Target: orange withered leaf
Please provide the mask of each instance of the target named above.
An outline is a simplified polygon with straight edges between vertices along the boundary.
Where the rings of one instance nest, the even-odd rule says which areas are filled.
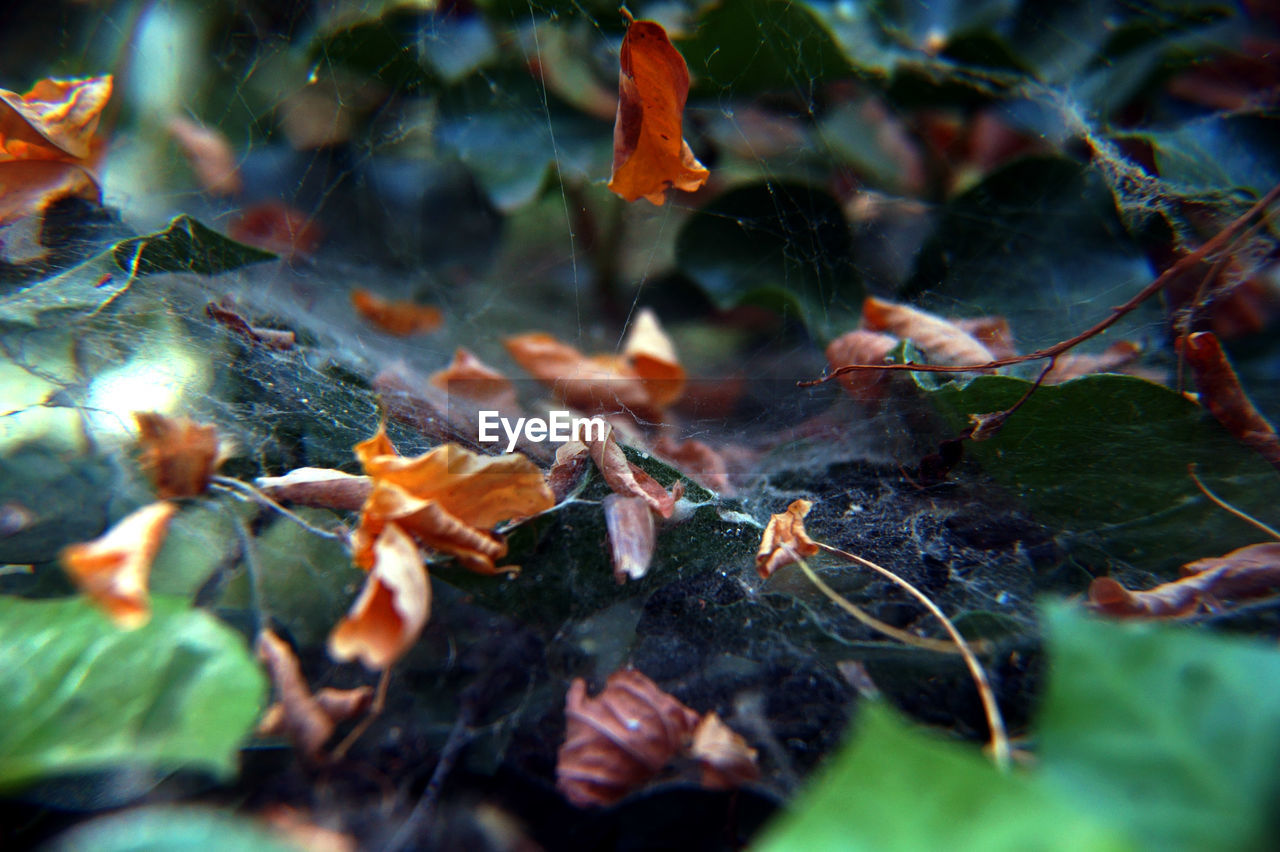
[[[1144,591],[1129,590],[1111,577],[1095,577],[1089,588],[1089,606],[1095,610],[1112,616],[1150,618],[1180,618],[1216,608],[1219,601],[1248,599],[1280,593],[1280,543],[1271,542],[1242,547],[1223,556],[1198,560],[1183,566],[1184,577]]]
[[[267,709],[258,727],[258,734],[265,736],[286,736],[310,760],[317,758],[338,724],[367,710],[372,702],[372,690],[368,685],[349,690],[324,689],[313,696],[302,674],[298,660],[291,647],[270,630],[263,630],[258,637],[256,648],[258,657],[266,666],[277,695],[277,701]]]
[[[437,308],[408,301],[387,300],[367,290],[357,288],[351,291],[350,297],[352,305],[365,319],[385,332],[397,336],[408,336],[433,331],[441,325],[443,318],[441,311]]]
[[[948,320],[983,344],[991,354],[997,358],[1017,356],[1018,352],[1008,320],[1004,316],[991,315],[973,318],[955,318]]]
[[[816,554],[820,548],[807,535],[803,520],[812,507],[811,501],[799,499],[792,502],[785,512],[772,515],[764,533],[755,559],[758,573],[763,579],[767,579],[780,568],[796,562],[796,556],[807,557]]]
[[[731,789],[759,779],[760,775],[756,750],[749,747],[744,739],[721,720],[715,712],[708,712],[700,721],[694,732],[689,754],[702,765],[702,785],[709,789]]]
[[[638,497],[645,501],[650,508],[664,518],[670,518],[682,490],[678,482],[670,493],[646,472],[629,462],[622,448],[616,441],[613,427],[609,426],[602,441],[593,436],[583,443],[604,480],[615,493],[623,496]],[[573,441],[565,446],[572,449]]]
[[[139,431],[139,443],[142,449],[140,464],[153,483],[159,496],[164,499],[190,497],[204,493],[215,470],[220,462],[220,443],[215,426],[201,424],[187,418],[175,418],[152,412],[134,412]]]
[[[61,552],[61,562],[74,583],[120,627],[130,629],[143,626],[150,618],[148,582],[151,565],[164,540],[169,523],[176,509],[173,503],[159,501],[138,509],[118,522],[102,536],[94,541],[70,545]]]
[[[619,584],[625,583],[628,578],[639,579],[647,573],[654,553],[656,534],[653,513],[648,503],[640,497],[626,497],[612,493],[604,499],[603,506],[615,578]]]
[[[460,347],[455,352],[452,362],[445,368],[432,374],[429,380],[432,385],[454,395],[489,403],[502,408],[514,407],[516,403],[514,387],[509,379],[482,361],[467,349]]]
[[[863,302],[863,323],[868,330],[885,331],[910,340],[928,355],[934,363],[953,365],[985,363],[994,359],[991,351],[974,337],[950,321],[912,307],[868,296]]]
[[[678,443],[666,436],[662,436],[656,443],[654,448],[656,453],[679,469],[684,474],[705,487],[731,497],[734,492],[729,476],[727,464],[721,453],[703,442],[693,439],[686,440]]]
[[[566,735],[557,757],[557,789],[577,806],[611,805],[657,774],[676,755],[687,747],[699,716],[637,671],[629,669],[616,672],[609,677],[604,690],[595,698],[588,697],[583,679],[574,679],[566,696]]]
[[[366,476],[359,476],[332,469],[307,467],[295,469],[280,477],[260,477],[254,483],[266,495],[276,500],[306,506],[337,509],[343,511],[357,511],[363,506],[373,488],[372,480]]]
[[[539,468],[522,455],[483,456],[449,443],[414,458],[401,457],[380,427],[378,434],[355,446],[355,452],[374,485],[363,507],[359,527],[352,538],[356,564],[369,567],[369,546],[387,524],[395,522],[422,545],[452,555],[472,571],[489,574],[516,569],[495,567],[495,561],[507,553],[504,539],[489,531],[503,521],[535,515],[554,506],[554,497]]]
[[[690,83],[687,65],[660,25],[651,21],[631,21],[623,41],[620,57],[619,100],[615,123],[613,166],[608,188],[629,202],[644,198],[657,206],[665,202],[666,189],[673,188],[691,192],[701,188],[710,174],[694,156],[683,136],[682,118]]]
[[[58,197],[73,196],[97,199],[101,193],[95,171],[103,149],[102,143],[95,136],[103,110],[112,94],[112,76],[64,80],[46,79],[38,82],[25,94],[0,89],[0,225],[37,211]]]
[[[827,347],[825,353],[832,370],[851,364],[881,365],[899,341],[895,336],[858,328],[835,339]],[[854,398],[864,403],[873,404],[882,400],[889,377],[886,371],[867,370],[855,371],[840,375],[837,379],[844,389]]]
[[[310,215],[279,200],[270,200],[253,205],[241,211],[231,223],[228,232],[233,239],[275,253],[289,260],[310,256],[318,250],[323,239],[323,230]]]
[[[1256,409],[1241,385],[1216,336],[1211,332],[1197,332],[1183,339],[1181,349],[1195,376],[1202,403],[1234,437],[1258,452],[1275,467],[1280,468],[1280,439],[1271,423]]]
[[[200,185],[210,196],[235,196],[242,190],[242,182],[236,156],[226,136],[218,131],[200,124],[182,115],[173,115],[166,124],[166,130],[177,143],[190,163]]]
[[[652,310],[642,309],[636,316],[619,355],[607,354],[589,356],[545,333],[529,333],[504,339],[504,345],[519,365],[548,387],[569,407],[588,413],[614,413],[626,411],[642,418],[660,420],[664,410],[683,395],[687,379],[670,340]]]
[[[350,611],[330,634],[328,645],[331,657],[341,661],[358,659],[369,669],[384,670],[401,657],[416,641],[430,616],[431,588],[422,558],[415,543],[396,524],[386,524],[372,545],[372,566],[363,589]]]

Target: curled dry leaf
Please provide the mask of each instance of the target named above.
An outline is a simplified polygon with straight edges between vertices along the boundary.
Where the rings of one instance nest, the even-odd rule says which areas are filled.
[[[609,676],[604,690],[595,698],[587,697],[585,681],[574,679],[566,696],[566,735],[557,757],[557,789],[576,806],[611,805],[657,774],[675,756],[687,747],[700,716],[662,690],[640,672],[628,669]]]
[[[318,249],[323,238],[323,230],[308,214],[282,201],[272,200],[246,207],[231,224],[228,233],[234,239],[279,255],[291,261],[313,255]]]
[[[972,318],[953,318],[948,321],[981,343],[996,359],[1016,356],[1018,352],[1011,328],[1006,317],[995,315]]]
[[[507,338],[503,344],[519,365],[552,390],[564,404],[579,411],[602,414],[626,411],[642,418],[660,420],[664,410],[683,395],[686,382],[685,372],[679,363],[673,345],[652,310],[644,309],[637,314],[619,355],[605,354],[589,356],[547,334],[531,333]]]
[[[653,512],[647,502],[639,497],[626,497],[612,493],[603,500],[603,506],[615,577],[620,585],[628,579],[639,579],[647,573],[654,553],[656,534]]]
[[[833,340],[826,348],[826,357],[832,370],[851,364],[881,365],[899,342],[896,337],[878,332],[859,329],[847,333]],[[862,402],[872,404],[879,402],[884,397],[889,378],[888,372],[868,370],[850,372],[839,376],[837,380],[852,397]]]
[[[430,615],[431,589],[422,558],[415,543],[396,524],[387,524],[372,545],[372,565],[364,587],[351,609],[329,636],[329,654],[338,661],[358,659],[369,669],[386,670],[416,642]]]
[[[139,431],[139,443],[142,450],[139,464],[151,479],[161,499],[192,497],[204,493],[215,470],[220,462],[220,443],[215,426],[201,424],[187,418],[175,418],[152,412],[134,412]]]
[[[293,349],[296,344],[296,334],[291,331],[272,329],[251,326],[245,318],[232,308],[226,305],[212,302],[206,305],[206,314],[212,319],[244,337],[253,343],[258,344],[270,349],[285,351]]]
[[[442,324],[443,318],[441,311],[435,307],[420,305],[414,302],[386,300],[367,290],[356,288],[350,294],[351,303],[360,315],[383,331],[396,336],[410,336],[435,330]]]
[[[863,303],[863,323],[868,330],[884,331],[910,340],[928,355],[934,363],[952,365],[985,363],[994,359],[991,351],[974,337],[952,322],[909,306],[890,302],[869,296]]]
[[[1111,616],[1153,618],[1180,618],[1216,608],[1219,600],[1255,598],[1274,594],[1280,590],[1280,543],[1261,543],[1240,548],[1223,556],[1198,560],[1183,566],[1184,577],[1144,591],[1129,590],[1111,577],[1094,578],[1089,590],[1089,606]]]
[[[691,439],[678,443],[664,435],[655,445],[655,452],[673,465],[690,478],[707,488],[727,496],[732,496],[734,492],[729,476],[727,463],[719,452],[701,441]]]
[[[1141,355],[1142,350],[1139,345],[1130,341],[1118,341],[1109,346],[1101,353],[1096,355],[1071,353],[1062,355],[1057,358],[1052,369],[1045,376],[1041,384],[1051,385],[1060,383],[1089,374],[1115,371],[1132,363]]]
[[[331,469],[306,467],[293,470],[283,476],[258,478],[255,483],[262,492],[273,499],[298,505],[323,508],[330,508],[342,511],[359,511],[373,490],[372,480],[366,476],[358,476]]]
[[[487,574],[516,570],[511,567],[495,568],[495,561],[506,554],[505,539],[489,531],[502,521],[531,516],[552,508],[555,499],[539,468],[523,455],[483,456],[449,443],[417,457],[402,458],[381,428],[377,434],[355,446],[355,454],[374,483],[352,541],[357,565],[368,568],[370,544],[390,522],[400,526],[422,545],[452,555],[472,571]]]
[[[144,625],[150,618],[148,582],[151,565],[163,542],[176,507],[171,502],[159,501],[138,509],[118,522],[102,536],[94,541],[70,545],[63,550],[60,558],[65,569],[75,584],[119,626],[125,629],[133,629]]]
[[[757,762],[757,751],[749,747],[745,740],[721,720],[715,712],[708,712],[700,721],[694,732],[689,754],[702,765],[702,785],[709,789],[732,789],[760,778],[760,770]]]
[[[96,200],[101,193],[95,171],[104,147],[96,135],[102,112],[111,96],[113,77],[105,76],[69,80],[43,79],[24,94],[0,89],[0,225],[43,209],[49,203],[63,196],[77,196]]]
[[[265,736],[285,736],[310,760],[316,759],[339,723],[365,712],[372,702],[372,689],[367,686],[349,690],[324,689],[316,695],[312,694],[302,674],[298,660],[291,647],[270,630],[263,630],[257,638],[257,656],[266,666],[277,695],[277,701],[266,710],[257,732]]]
[[[757,571],[763,579],[767,579],[782,567],[796,562],[796,556],[807,557],[816,554],[819,549],[817,544],[810,539],[806,532],[803,520],[812,507],[811,501],[799,499],[792,502],[784,513],[773,514],[765,530],[756,558]]]
[[[455,352],[452,362],[445,368],[432,374],[429,380],[432,385],[450,394],[487,403],[500,408],[513,408],[517,405],[513,383],[499,372],[486,364],[465,348],[459,347]]]
[[[243,187],[236,156],[226,136],[219,131],[205,126],[181,115],[173,115],[166,124],[166,129],[178,144],[191,165],[199,183],[206,193],[215,196],[233,196],[239,194]]]
[[[579,442],[569,442],[558,448],[554,462],[547,475],[547,482],[553,493],[557,505],[570,495],[581,481],[590,463],[590,455],[586,446]]]
[[[625,453],[616,440],[613,427],[609,426],[603,440],[590,440],[583,443],[604,480],[615,493],[624,496],[638,497],[644,500],[651,509],[664,518],[670,518],[682,490],[678,482],[670,493],[647,473],[627,460]],[[566,449],[566,454],[574,450]],[[568,449],[573,443],[565,445]]]
[[[608,188],[629,202],[644,198],[657,206],[664,203],[666,190],[673,187],[683,191],[697,191],[706,181],[710,173],[696,158],[683,136],[682,118],[690,83],[687,65],[660,25],[651,21],[631,21],[623,41],[620,56],[619,100],[615,122],[613,166]]]
[[[1234,437],[1258,452],[1274,466],[1280,469],[1280,441],[1274,428],[1254,406],[1241,385],[1216,336],[1211,332],[1197,332],[1183,339],[1181,349],[1195,376],[1202,403]]]

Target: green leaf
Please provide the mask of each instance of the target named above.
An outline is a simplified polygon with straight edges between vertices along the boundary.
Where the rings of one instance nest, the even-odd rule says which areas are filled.
[[[740,2],[708,5],[698,24],[695,38],[678,43],[699,92],[716,93],[730,89],[739,96],[765,91],[797,91],[811,99],[823,82],[848,77],[854,69],[827,27],[805,4],[778,0],[740,0]]]
[[[1218,114],[1183,123],[1171,129],[1130,134],[1151,144],[1159,176],[1180,193],[1190,196],[1218,196],[1243,193],[1255,197],[1262,196],[1280,181],[1280,121],[1273,115],[1262,113],[1238,113],[1228,115]]]
[[[946,314],[999,313],[1008,319],[1021,348],[1028,350],[1048,345],[1107,316],[1112,307],[1151,278],[1149,265],[1122,225],[1110,189],[1095,170],[1063,158],[1039,157],[1015,161],[948,203],[936,230],[922,250],[907,292],[927,294],[922,306]],[[1123,321],[1113,335],[1136,327],[1147,314],[1140,310]]]
[[[92,315],[100,311],[128,289],[133,280],[121,273],[109,250],[55,276],[0,298],[0,324],[15,324],[36,327],[40,326],[42,316],[47,313],[68,311],[83,315]]]
[[[258,823],[216,811],[189,807],[148,807],[129,810],[84,823],[56,838],[50,848],[51,852],[69,852],[92,849],[96,852],[221,852],[232,849],[242,852],[296,852],[296,847],[280,840]]]
[[[0,601],[0,719],[0,788],[13,788],[52,776],[124,765],[169,770],[194,767],[226,778],[236,771],[238,746],[252,728],[265,698],[266,683],[243,638],[204,612],[186,609],[184,603],[156,599],[150,623],[134,631],[121,631],[82,598],[37,601],[3,597]]]
[[[207,275],[213,275],[277,258],[273,253],[237,242],[204,225],[186,214],[174,217],[165,230],[118,243],[112,250],[114,260],[119,269],[136,276],[167,272],[192,272]]]
[[[1118,834],[1104,828],[1085,810],[1074,810],[1067,801],[1057,799],[1025,776],[999,773],[973,746],[947,742],[908,726],[882,706],[873,704],[861,710],[854,738],[833,759],[786,815],[771,826],[754,847],[762,852],[806,852],[819,849],[868,850],[973,849],[1101,850],[1133,848]]]
[[[846,329],[861,308],[862,288],[852,261],[850,231],[839,202],[824,190],[803,183],[763,182],[737,187],[712,200],[688,220],[677,237],[676,260],[680,270],[699,283],[719,306],[761,305],[798,316],[815,334],[824,337]]]
[[[966,443],[965,454],[977,459],[988,474],[1020,495],[1040,521],[1056,523],[1077,540],[1102,546],[1111,557],[1127,560],[1157,573],[1172,573],[1177,566],[1202,556],[1213,556],[1257,540],[1258,531],[1203,498],[1188,475],[1188,464],[1196,463],[1207,483],[1243,508],[1265,516],[1280,498],[1280,478],[1257,454],[1236,442],[1201,408],[1175,391],[1136,377],[1103,374],[1038,389],[991,440]],[[967,427],[969,414],[1003,411],[1021,398],[1031,383],[1010,377],[981,376],[970,381],[938,384],[929,378],[916,379],[956,431]]]
[[[1088,618],[1076,609],[1058,606],[1047,611],[1048,649],[1052,660],[1048,692],[1040,720],[1039,738],[1045,780],[1097,817],[1127,828],[1151,849],[1252,849],[1275,848],[1274,800],[1280,776],[1280,659],[1273,646],[1215,637],[1187,629],[1149,625],[1117,625]]]

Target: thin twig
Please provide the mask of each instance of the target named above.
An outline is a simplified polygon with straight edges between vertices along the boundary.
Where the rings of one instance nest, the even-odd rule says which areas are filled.
[[[1261,521],[1227,503],[1208,488],[1197,474],[1195,462],[1188,465],[1189,475],[1202,493],[1216,505],[1259,529],[1276,540],[1280,540],[1280,532]]]
[[[1010,764],[1010,749],[1007,734],[993,690],[982,666],[972,648],[949,619],[931,599],[913,585],[893,572],[869,560],[857,555],[817,541],[817,546],[828,552],[872,569],[901,587],[915,598],[939,620],[959,649],[975,683],[982,703],[989,727],[992,756],[998,768],[1006,771]]]
[[[469,706],[464,703],[444,745],[432,775],[413,810],[383,847],[381,852],[397,852],[411,843],[418,832],[421,825],[430,823],[444,783],[462,749],[471,739]]]
[[[942,640],[918,636],[880,621],[841,595],[825,583],[802,558],[797,555],[798,564],[811,582],[831,601],[863,624],[883,634],[912,646],[941,653],[962,654],[960,646],[950,640]],[[980,640],[969,644],[976,654],[986,653],[989,649],[986,641]]]
[[[211,484],[225,493],[229,493],[240,499],[248,499],[273,510],[309,532],[321,537],[338,541],[345,541],[345,535],[315,526],[253,486],[249,484],[233,478],[216,475],[210,478]]]
[[[390,667],[383,670],[376,689],[374,698],[366,715],[331,753],[331,759],[336,762],[343,759],[350,748],[367,730],[371,723],[384,711],[391,671]]]
[[[1046,348],[1028,354],[996,359],[980,364],[958,365],[935,365],[914,363],[868,365],[860,364],[845,365],[817,379],[797,382],[798,387],[808,387],[824,383],[850,372],[869,370],[957,373],[985,371],[1058,356],[1087,340],[1100,334],[1161,290],[1179,275],[1206,257],[1231,244],[1238,234],[1280,197],[1280,185],[1277,185],[1247,211],[1198,248],[1178,259],[1138,293],[1122,305],[1113,309],[1109,316],[1077,335]]]

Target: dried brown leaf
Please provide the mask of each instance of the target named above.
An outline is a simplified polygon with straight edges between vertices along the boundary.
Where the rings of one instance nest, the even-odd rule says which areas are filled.
[[[584,442],[593,461],[607,484],[616,494],[642,498],[650,508],[664,518],[670,518],[674,511],[674,506],[680,495],[677,491],[678,485],[670,493],[648,474],[628,461],[624,452],[614,436],[614,429],[610,425],[603,440],[589,440]]]
[[[1182,342],[1181,349],[1195,376],[1201,402],[1235,438],[1255,450],[1274,466],[1280,469],[1280,439],[1271,423],[1256,409],[1241,385],[1216,336],[1211,332],[1199,332],[1187,336]]]
[[[220,443],[215,426],[201,424],[187,418],[175,418],[152,412],[134,412],[139,429],[139,443],[142,449],[140,464],[153,483],[159,496],[164,499],[190,497],[204,493],[220,461]]]
[[[272,200],[246,207],[231,224],[228,233],[235,240],[275,253],[290,261],[312,256],[318,249],[323,239],[323,230],[310,215],[282,201]]]
[[[212,302],[206,305],[206,314],[212,319],[254,343],[279,351],[288,351],[296,346],[296,334],[291,331],[265,328],[251,326],[247,320],[233,308],[223,304]]]
[[[305,506],[336,509],[342,511],[357,511],[363,506],[373,488],[372,480],[366,476],[358,476],[331,469],[306,467],[293,470],[283,476],[258,478],[255,483],[259,490],[275,500]]]
[[[702,785],[709,789],[732,789],[760,778],[760,771],[757,761],[757,751],[749,747],[745,740],[721,720],[715,712],[708,712],[698,723],[689,752],[702,766]]]
[[[796,562],[796,556],[807,557],[816,554],[820,548],[806,533],[803,520],[812,507],[811,501],[799,499],[792,502],[784,513],[773,514],[765,530],[756,558],[757,571],[763,579],[767,579],[782,567]]]
[[[687,747],[700,716],[662,690],[640,672],[628,669],[610,675],[603,691],[595,698],[587,697],[585,681],[574,679],[566,696],[566,735],[557,757],[557,788],[573,803],[581,807],[612,804],[656,775],[675,756]]]
[[[847,333],[833,340],[826,348],[826,357],[832,370],[851,364],[881,365],[899,342],[896,337],[878,332],[859,329]],[[838,381],[853,398],[865,403],[874,404],[883,399],[889,379],[887,372],[871,370],[849,372],[838,377]]]
[[[952,322],[918,309],[868,296],[863,302],[863,322],[866,328],[873,331],[886,331],[911,341],[928,355],[932,362],[946,365],[979,364],[994,360],[991,351],[974,337]]]
[[[625,583],[628,578],[639,579],[647,573],[654,553],[656,534],[653,512],[647,501],[639,497],[626,497],[612,493],[604,499],[603,506],[615,578],[619,584]]]
[[[362,317],[383,331],[396,336],[409,336],[433,331],[442,324],[443,316],[438,308],[421,305],[413,302],[387,300],[367,290],[357,288],[351,291],[350,297],[352,305]]]
[[[144,625],[150,618],[148,582],[151,565],[163,542],[176,507],[171,502],[159,501],[140,508],[119,521],[101,537],[93,541],[68,546],[61,553],[62,564],[74,583],[120,627],[128,630]]]
[[[236,156],[226,136],[218,130],[207,127],[181,115],[173,115],[166,124],[166,129],[179,145],[191,165],[199,183],[206,193],[213,196],[233,196],[239,194],[243,187]]]
[[[1280,592],[1280,543],[1271,542],[1251,545],[1235,550],[1223,556],[1198,560],[1183,566],[1184,577],[1144,591],[1129,590],[1111,577],[1095,577],[1089,588],[1089,606],[1111,616],[1149,618],[1180,618],[1216,608],[1219,600],[1238,600],[1267,596]]]
[[[403,655],[416,641],[429,617],[431,602],[431,586],[421,556],[415,543],[396,524],[387,524],[372,545],[372,564],[364,588],[349,612],[331,633],[328,644],[330,655],[339,662],[358,659],[369,669],[385,670]]]
[[[429,381],[432,385],[453,395],[488,403],[499,408],[514,408],[516,404],[514,387],[509,379],[482,361],[467,349],[460,347],[455,350],[453,361],[445,368],[432,374]]]
[[[728,466],[724,458],[718,451],[701,441],[691,439],[678,443],[664,435],[656,443],[654,448],[656,453],[679,469],[682,473],[707,488],[726,496],[732,496],[734,492],[728,473]]]
[[[1130,341],[1118,341],[1109,346],[1101,353],[1096,355],[1071,353],[1059,356],[1056,360],[1053,367],[1044,377],[1042,384],[1051,385],[1060,383],[1089,374],[1116,371],[1134,362],[1141,354],[1142,350],[1140,346]]]

